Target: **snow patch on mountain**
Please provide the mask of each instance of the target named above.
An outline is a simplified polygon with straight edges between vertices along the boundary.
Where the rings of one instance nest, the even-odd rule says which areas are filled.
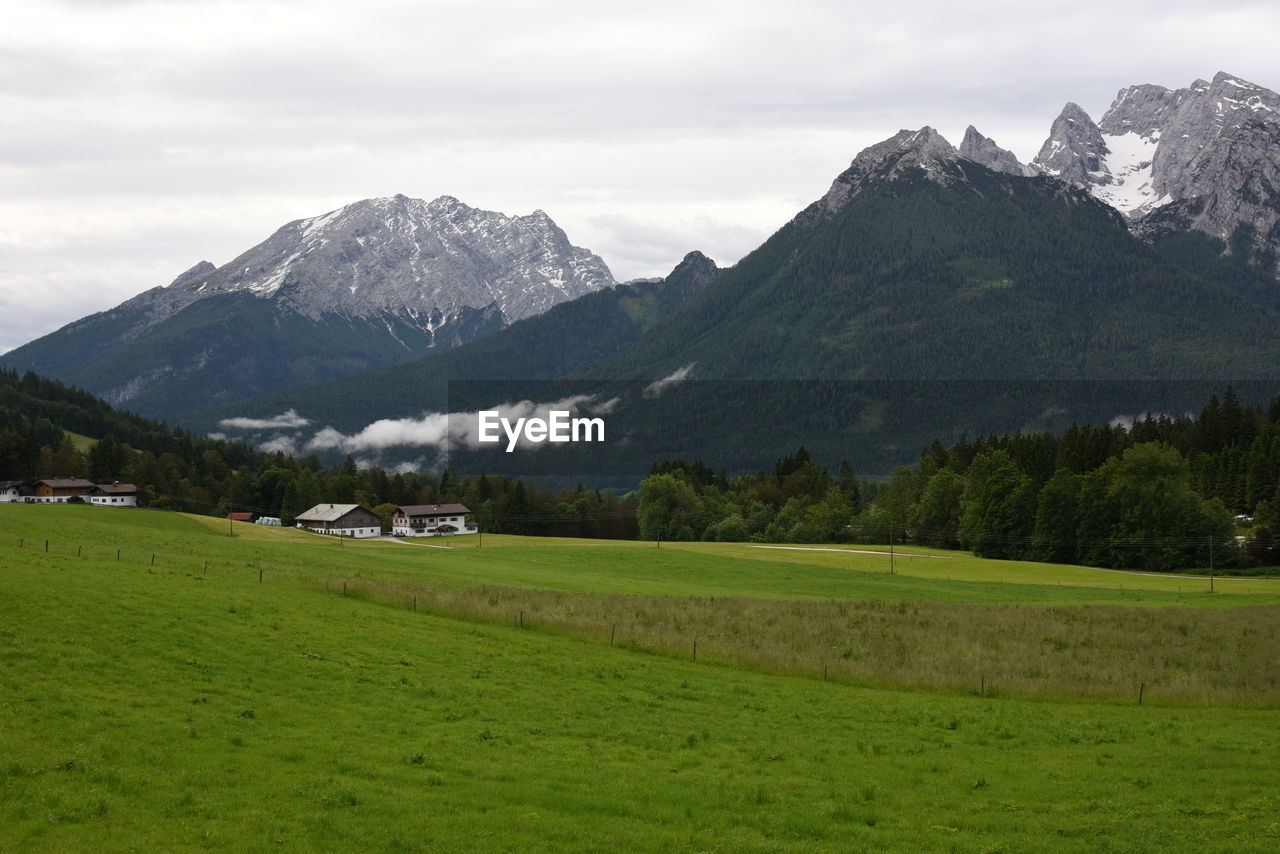
[[[1128,216],[1140,210],[1149,210],[1171,202],[1171,197],[1155,190],[1153,164],[1161,132],[1156,131],[1150,136],[1142,136],[1134,131],[1120,135],[1102,135],[1107,150],[1100,170],[1094,174],[1102,181],[1089,186],[1093,195]]]

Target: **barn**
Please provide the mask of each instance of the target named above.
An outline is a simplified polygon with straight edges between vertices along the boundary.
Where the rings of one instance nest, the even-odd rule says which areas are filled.
[[[355,504],[320,504],[296,516],[296,526],[323,533],[360,538],[381,536],[381,519],[370,510]]]

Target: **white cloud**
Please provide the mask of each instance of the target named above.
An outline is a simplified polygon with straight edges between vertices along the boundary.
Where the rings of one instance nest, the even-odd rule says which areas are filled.
[[[280,434],[275,436],[268,440],[259,444],[258,449],[264,452],[271,453],[281,453],[291,457],[297,455],[297,443],[296,438]]]
[[[669,387],[683,382],[690,374],[697,362],[679,368],[666,377],[651,383],[644,388],[643,396],[647,398],[657,398]]]
[[[478,412],[458,413],[425,413],[421,418],[384,419],[373,422],[356,433],[346,434],[331,427],[322,428],[304,445],[307,452],[335,450],[350,454],[376,452],[397,447],[427,447],[444,454],[453,448],[480,448]],[[491,408],[513,424],[517,419],[534,417],[547,419],[551,410],[605,414],[612,411],[619,401],[615,398],[597,404],[594,395],[576,395],[550,402],[536,402],[528,400],[499,404]],[[542,446],[535,444],[526,447],[535,448]]]
[[[284,429],[288,428],[297,429],[310,425],[312,421],[301,416],[292,408],[274,417],[264,419],[247,417],[236,417],[224,419],[218,422],[218,426],[225,429],[239,429],[243,430],[266,429]]]
[[[399,446],[422,446],[445,447],[449,436],[449,416],[441,413],[428,413],[420,419],[384,419],[373,422],[355,434],[347,435],[331,427],[326,427],[316,433],[305,445],[307,451],[339,450],[349,453],[365,452]]]

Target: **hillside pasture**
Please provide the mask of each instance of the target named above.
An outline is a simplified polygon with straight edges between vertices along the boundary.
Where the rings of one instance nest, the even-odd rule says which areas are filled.
[[[270,850],[637,852],[1010,851],[1273,851],[1280,842],[1273,759],[1280,747],[1274,710],[1031,702],[1013,697],[873,689],[654,655],[497,622],[467,621],[379,604],[324,588],[323,579],[347,576],[352,585],[402,577],[450,553],[388,544],[338,545],[294,532],[249,530],[233,540],[200,520],[160,513],[55,508],[48,534],[77,517],[104,538],[80,551],[50,543],[2,544],[0,584],[0,851]],[[1128,610],[1193,619],[1232,611],[1168,608]],[[18,533],[8,508],[0,508],[4,540]],[[779,603],[781,607],[828,606],[811,598]],[[196,561],[202,552],[219,555],[206,573]]]
[[[0,549],[21,541],[20,556],[94,563],[100,561],[249,580],[364,600],[390,607],[513,625],[641,651],[811,679],[954,692],[1133,703],[1280,706],[1280,614],[1273,581],[1259,580],[1217,585],[1212,595],[1200,580],[1129,576],[1081,568],[982,560],[966,556],[893,558],[902,571],[889,574],[885,555],[828,549],[762,550],[741,545],[624,543],[488,536],[434,540],[442,549],[388,542],[340,540],[305,532],[157,512],[61,507],[14,507],[0,519],[29,523],[8,529]],[[71,546],[64,518],[89,546]],[[1051,583],[1053,570],[1062,570],[1069,584]],[[1083,585],[1079,578],[1102,581],[1108,586]]]

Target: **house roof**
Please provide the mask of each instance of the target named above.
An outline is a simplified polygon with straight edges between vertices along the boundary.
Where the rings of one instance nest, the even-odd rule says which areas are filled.
[[[397,508],[397,512],[410,516],[447,515],[459,515],[471,512],[464,504],[450,504],[406,505]]]
[[[77,478],[47,478],[37,481],[37,485],[43,484],[51,488],[84,488],[91,489],[96,485],[91,481]]]
[[[357,504],[320,504],[295,517],[299,521],[323,521],[332,522],[340,519],[354,510],[363,509]]]
[[[111,484],[98,484],[96,491],[105,495],[131,495],[138,493],[138,489],[135,484],[119,483]]]

